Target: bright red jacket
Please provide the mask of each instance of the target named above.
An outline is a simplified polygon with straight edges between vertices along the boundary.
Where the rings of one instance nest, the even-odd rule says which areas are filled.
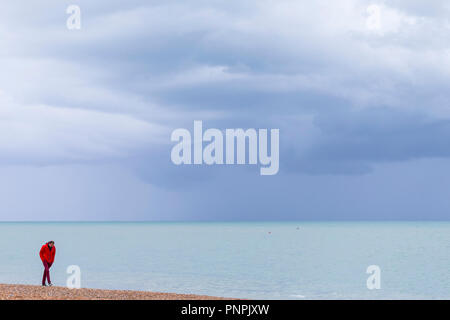
[[[54,245],[53,246],[51,249],[49,248],[48,243],[47,243],[42,246],[39,254],[41,259],[43,262],[46,261],[51,264],[54,262],[55,255],[56,249]]]

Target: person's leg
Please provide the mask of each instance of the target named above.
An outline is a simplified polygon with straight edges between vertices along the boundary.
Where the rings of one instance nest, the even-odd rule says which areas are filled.
[[[42,281],[42,285],[45,286],[45,281],[47,277],[48,279],[48,272],[49,268],[48,267],[48,263],[45,261],[43,261],[44,269],[43,277]]]
[[[51,285],[50,274],[50,270],[51,264],[48,264],[47,273],[47,281],[49,285]]]

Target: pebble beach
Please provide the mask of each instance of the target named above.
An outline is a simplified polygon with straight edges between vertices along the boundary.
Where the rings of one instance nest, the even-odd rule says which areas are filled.
[[[189,294],[182,294],[124,290],[113,290],[91,289],[84,288],[78,289],[70,289],[66,287],[59,287],[55,286],[49,287],[30,285],[0,284],[0,300],[230,300],[226,298]]]

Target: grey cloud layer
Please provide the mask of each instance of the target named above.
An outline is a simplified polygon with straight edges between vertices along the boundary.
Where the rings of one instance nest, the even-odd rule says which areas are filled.
[[[170,149],[170,131],[179,127],[191,128],[193,120],[204,120],[205,126],[221,128],[244,127],[281,128],[280,178],[270,180],[282,185],[300,174],[353,176],[368,174],[379,165],[422,159],[448,158],[450,84],[449,7],[447,1],[434,1],[432,5],[419,1],[377,1],[381,11],[381,29],[376,31],[366,28],[367,7],[375,2],[365,0],[319,1],[152,1],[77,1],[82,11],[82,30],[70,32],[65,27],[67,1],[40,0],[29,4],[6,2],[0,3],[0,150],[4,164],[52,165],[74,163],[115,163],[134,172],[138,178],[166,190],[183,188],[187,185],[203,193],[221,177],[227,186],[240,179],[240,172],[221,168],[175,168],[168,160]]]
[[[365,26],[367,1],[346,0],[338,4],[321,1],[310,3],[299,1],[261,1],[248,4],[227,4],[221,1],[186,3],[170,1],[164,3],[135,1],[125,4],[115,1],[106,3],[81,1],[83,30],[70,33],[64,27],[63,3],[56,6],[50,1],[41,1],[39,6],[32,6],[33,12],[20,10],[20,5],[2,4],[2,33],[7,35],[6,51],[1,57],[2,69],[6,71],[0,79],[1,90],[23,104],[41,104],[90,109],[127,114],[141,119],[175,127],[193,111],[192,120],[200,116],[229,119],[221,123],[232,125],[252,113],[261,111],[275,119],[281,114],[313,115],[318,118],[334,116],[333,121],[358,122],[360,111],[353,112],[355,106],[363,108],[390,107],[375,111],[388,118],[392,108],[406,109],[408,113],[427,114],[438,123],[447,116],[448,96],[446,92],[450,69],[446,39],[449,32],[439,32],[436,47],[427,35],[430,31],[449,29],[448,21],[438,12],[424,10],[419,3],[395,1],[390,8],[387,3],[380,3],[383,35],[372,33]],[[416,126],[402,123],[398,134],[404,136]],[[447,3],[441,2],[432,8],[448,11]],[[347,150],[344,138],[334,147]],[[327,123],[317,127],[326,134]],[[371,138],[376,145],[380,135],[375,134]],[[368,133],[372,123],[367,121]],[[276,121],[283,128],[284,122]],[[314,152],[306,156],[313,158]]]

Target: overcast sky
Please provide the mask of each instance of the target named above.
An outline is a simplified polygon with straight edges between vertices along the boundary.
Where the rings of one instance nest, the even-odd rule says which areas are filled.
[[[37,0],[33,1],[1,1],[0,6],[0,220],[284,220],[449,219],[450,212],[450,2],[443,0],[426,1],[416,0],[369,1],[363,0],[316,1],[290,0],[219,1],[213,0],[184,1],[114,0]],[[170,159],[170,133],[177,128],[193,129],[193,120],[202,120],[204,128],[280,128],[280,170],[276,176],[260,176],[258,166],[175,166]],[[81,30],[68,30],[66,8],[74,3],[81,8]],[[373,24],[373,5],[380,13],[379,24]]]

